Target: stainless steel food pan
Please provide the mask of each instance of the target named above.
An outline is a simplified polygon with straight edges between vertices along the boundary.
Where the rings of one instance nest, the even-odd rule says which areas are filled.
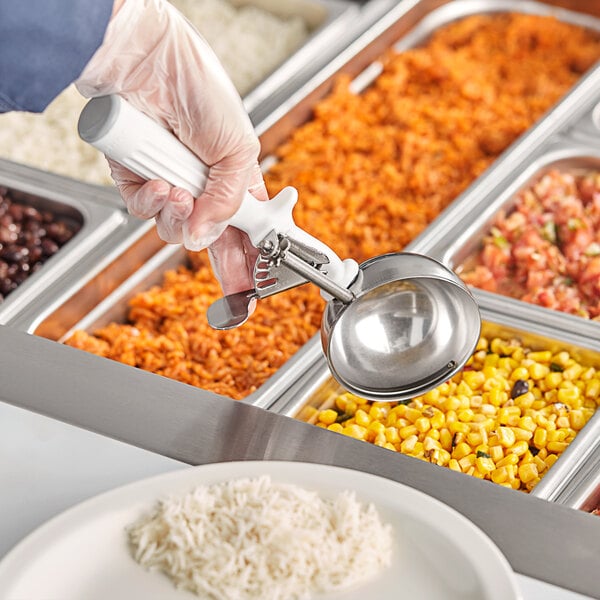
[[[584,364],[600,369],[600,340],[582,337],[572,332],[557,330],[552,319],[548,320],[528,321],[517,313],[505,314],[482,306],[482,333],[487,336],[506,338],[517,337],[526,345],[535,350],[551,350],[555,352],[566,350]],[[310,422],[315,409],[327,408],[343,390],[332,378],[324,360],[315,362],[269,409],[276,413]],[[547,499],[560,487],[563,481],[569,479],[575,473],[592,449],[599,444],[600,411],[597,411],[532,491],[530,495]]]
[[[437,236],[429,235],[423,236],[418,242],[418,250],[441,260],[451,268],[456,270],[479,249],[482,238],[488,233],[499,211],[509,212],[514,204],[516,196],[519,192],[530,186],[550,170],[558,170],[562,172],[578,172],[591,169],[600,171],[600,133],[598,147],[576,145],[571,143],[557,143],[546,147],[546,152],[527,161],[514,170],[508,184],[500,191],[487,197],[475,198],[470,206],[465,202],[460,220],[445,219],[445,232],[441,231]],[[559,313],[557,325],[563,328],[578,331],[584,335],[600,336],[600,323],[537,306],[527,305],[528,308],[522,307],[523,301],[475,289],[474,293],[479,300],[502,305],[506,312],[521,311],[525,310],[529,314],[541,311],[556,320]],[[441,217],[438,224],[443,224]]]
[[[6,187],[14,198],[23,203],[43,210],[47,210],[57,216],[69,218],[80,226],[78,233],[45,262],[41,269],[30,276],[0,304],[0,323],[7,323],[17,314],[39,297],[43,296],[56,281],[67,273],[75,264],[92,251],[95,246],[123,223],[125,219],[122,211],[118,208],[112,191],[81,184],[77,182],[7,161],[0,160],[0,186]]]
[[[74,330],[84,330],[90,333],[112,322],[123,323],[127,320],[128,302],[134,295],[162,282],[165,272],[188,263],[186,251],[179,245],[164,245],[158,240],[153,227],[141,236],[136,236],[136,244],[126,245],[124,251],[115,253],[113,259],[101,270],[82,284],[79,280],[73,281],[64,294],[60,302],[38,303],[28,314],[12,322],[12,326],[36,335],[61,342],[68,338]],[[242,401],[261,407],[268,406],[287,389],[293,380],[323,356],[319,346],[308,344],[290,359],[262,386]],[[156,248],[163,246],[157,253]]]
[[[243,103],[250,114],[276,93],[279,88],[293,79],[312,75],[349,42],[348,36],[358,13],[358,5],[348,0],[228,0],[235,7],[252,6],[262,9],[282,19],[299,18],[306,24],[309,34],[302,44],[280,65],[244,96]]]

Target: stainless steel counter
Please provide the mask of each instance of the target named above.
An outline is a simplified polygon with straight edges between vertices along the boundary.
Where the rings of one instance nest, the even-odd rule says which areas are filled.
[[[366,444],[242,403],[230,400],[180,383],[116,363],[3,326],[0,330],[0,399],[19,407],[28,409],[186,463],[193,464],[237,460],[291,460],[321,463],[353,468],[393,479],[432,495],[464,514],[492,538],[518,573],[593,597],[599,596],[597,570],[600,553],[600,521],[597,517],[465,476],[461,477],[448,470]]]

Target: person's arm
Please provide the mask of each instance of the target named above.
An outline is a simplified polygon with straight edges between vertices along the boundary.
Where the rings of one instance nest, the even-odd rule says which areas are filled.
[[[113,0],[96,0],[87,3],[80,0],[0,0],[0,112],[15,111],[42,112],[55,97],[78,77],[102,42],[113,8]]]
[[[158,234],[167,242],[183,242],[191,251],[209,247],[213,268],[226,294],[253,287],[252,268],[258,253],[245,234],[226,225],[226,221],[236,212],[247,189],[262,201],[268,197],[257,160],[260,146],[252,125],[238,94],[217,58],[206,42],[181,14],[165,0],[125,0],[109,23],[104,42],[86,67],[76,84],[82,95],[90,97],[108,94],[117,94],[170,130],[209,167],[208,181],[205,191],[196,199],[187,191],[158,180],[146,182],[121,166],[111,162],[112,174],[130,213],[141,218],[156,218]]]

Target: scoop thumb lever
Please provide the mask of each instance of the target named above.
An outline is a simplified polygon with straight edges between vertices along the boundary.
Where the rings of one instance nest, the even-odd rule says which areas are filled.
[[[110,95],[94,98],[87,103],[79,118],[78,129],[80,137],[112,159],[146,180],[160,179],[189,191],[197,199],[206,187],[209,168],[188,148],[170,132],[148,116],[136,109],[120,96]],[[327,246],[294,224],[292,211],[297,199],[297,189],[287,186],[268,202],[259,201],[247,191],[238,210],[227,223],[245,232],[256,247],[271,231],[288,236],[325,254],[329,261],[326,274],[338,285],[346,287],[352,282],[358,270],[356,262],[351,259],[343,261]]]

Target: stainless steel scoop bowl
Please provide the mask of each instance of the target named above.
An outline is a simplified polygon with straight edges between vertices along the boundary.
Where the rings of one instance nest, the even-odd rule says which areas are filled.
[[[348,304],[336,299],[328,303],[323,316],[321,334],[323,349],[333,376],[348,390],[362,397],[375,400],[406,400],[422,394],[451,377],[463,366],[474,350],[480,335],[481,324],[478,306],[469,291],[456,275],[440,263],[424,255],[405,253],[395,253],[374,258],[360,265],[359,275],[349,288],[356,298]]]
[[[294,188],[285,188],[268,202],[260,202],[247,193],[240,208],[227,223],[245,232],[267,261],[266,280],[255,277],[255,290],[247,290],[220,300],[215,321],[223,328],[238,326],[248,319],[250,302],[309,280],[319,286],[329,300],[322,319],[323,349],[333,376],[347,389],[366,398],[383,401],[405,400],[424,393],[449,378],[463,366],[476,346],[480,332],[480,317],[477,305],[467,288],[451,270],[432,258],[412,253],[387,254],[367,261],[359,267],[352,259],[341,260],[331,249],[295,225],[291,214],[298,194]],[[146,179],[162,179],[188,190],[197,198],[205,187],[208,168],[186,147],[169,132],[115,95],[92,99],[84,109],[79,121],[79,133],[84,140]],[[283,280],[291,273],[294,277],[284,287]],[[270,279],[275,279],[274,288],[268,290]]]

